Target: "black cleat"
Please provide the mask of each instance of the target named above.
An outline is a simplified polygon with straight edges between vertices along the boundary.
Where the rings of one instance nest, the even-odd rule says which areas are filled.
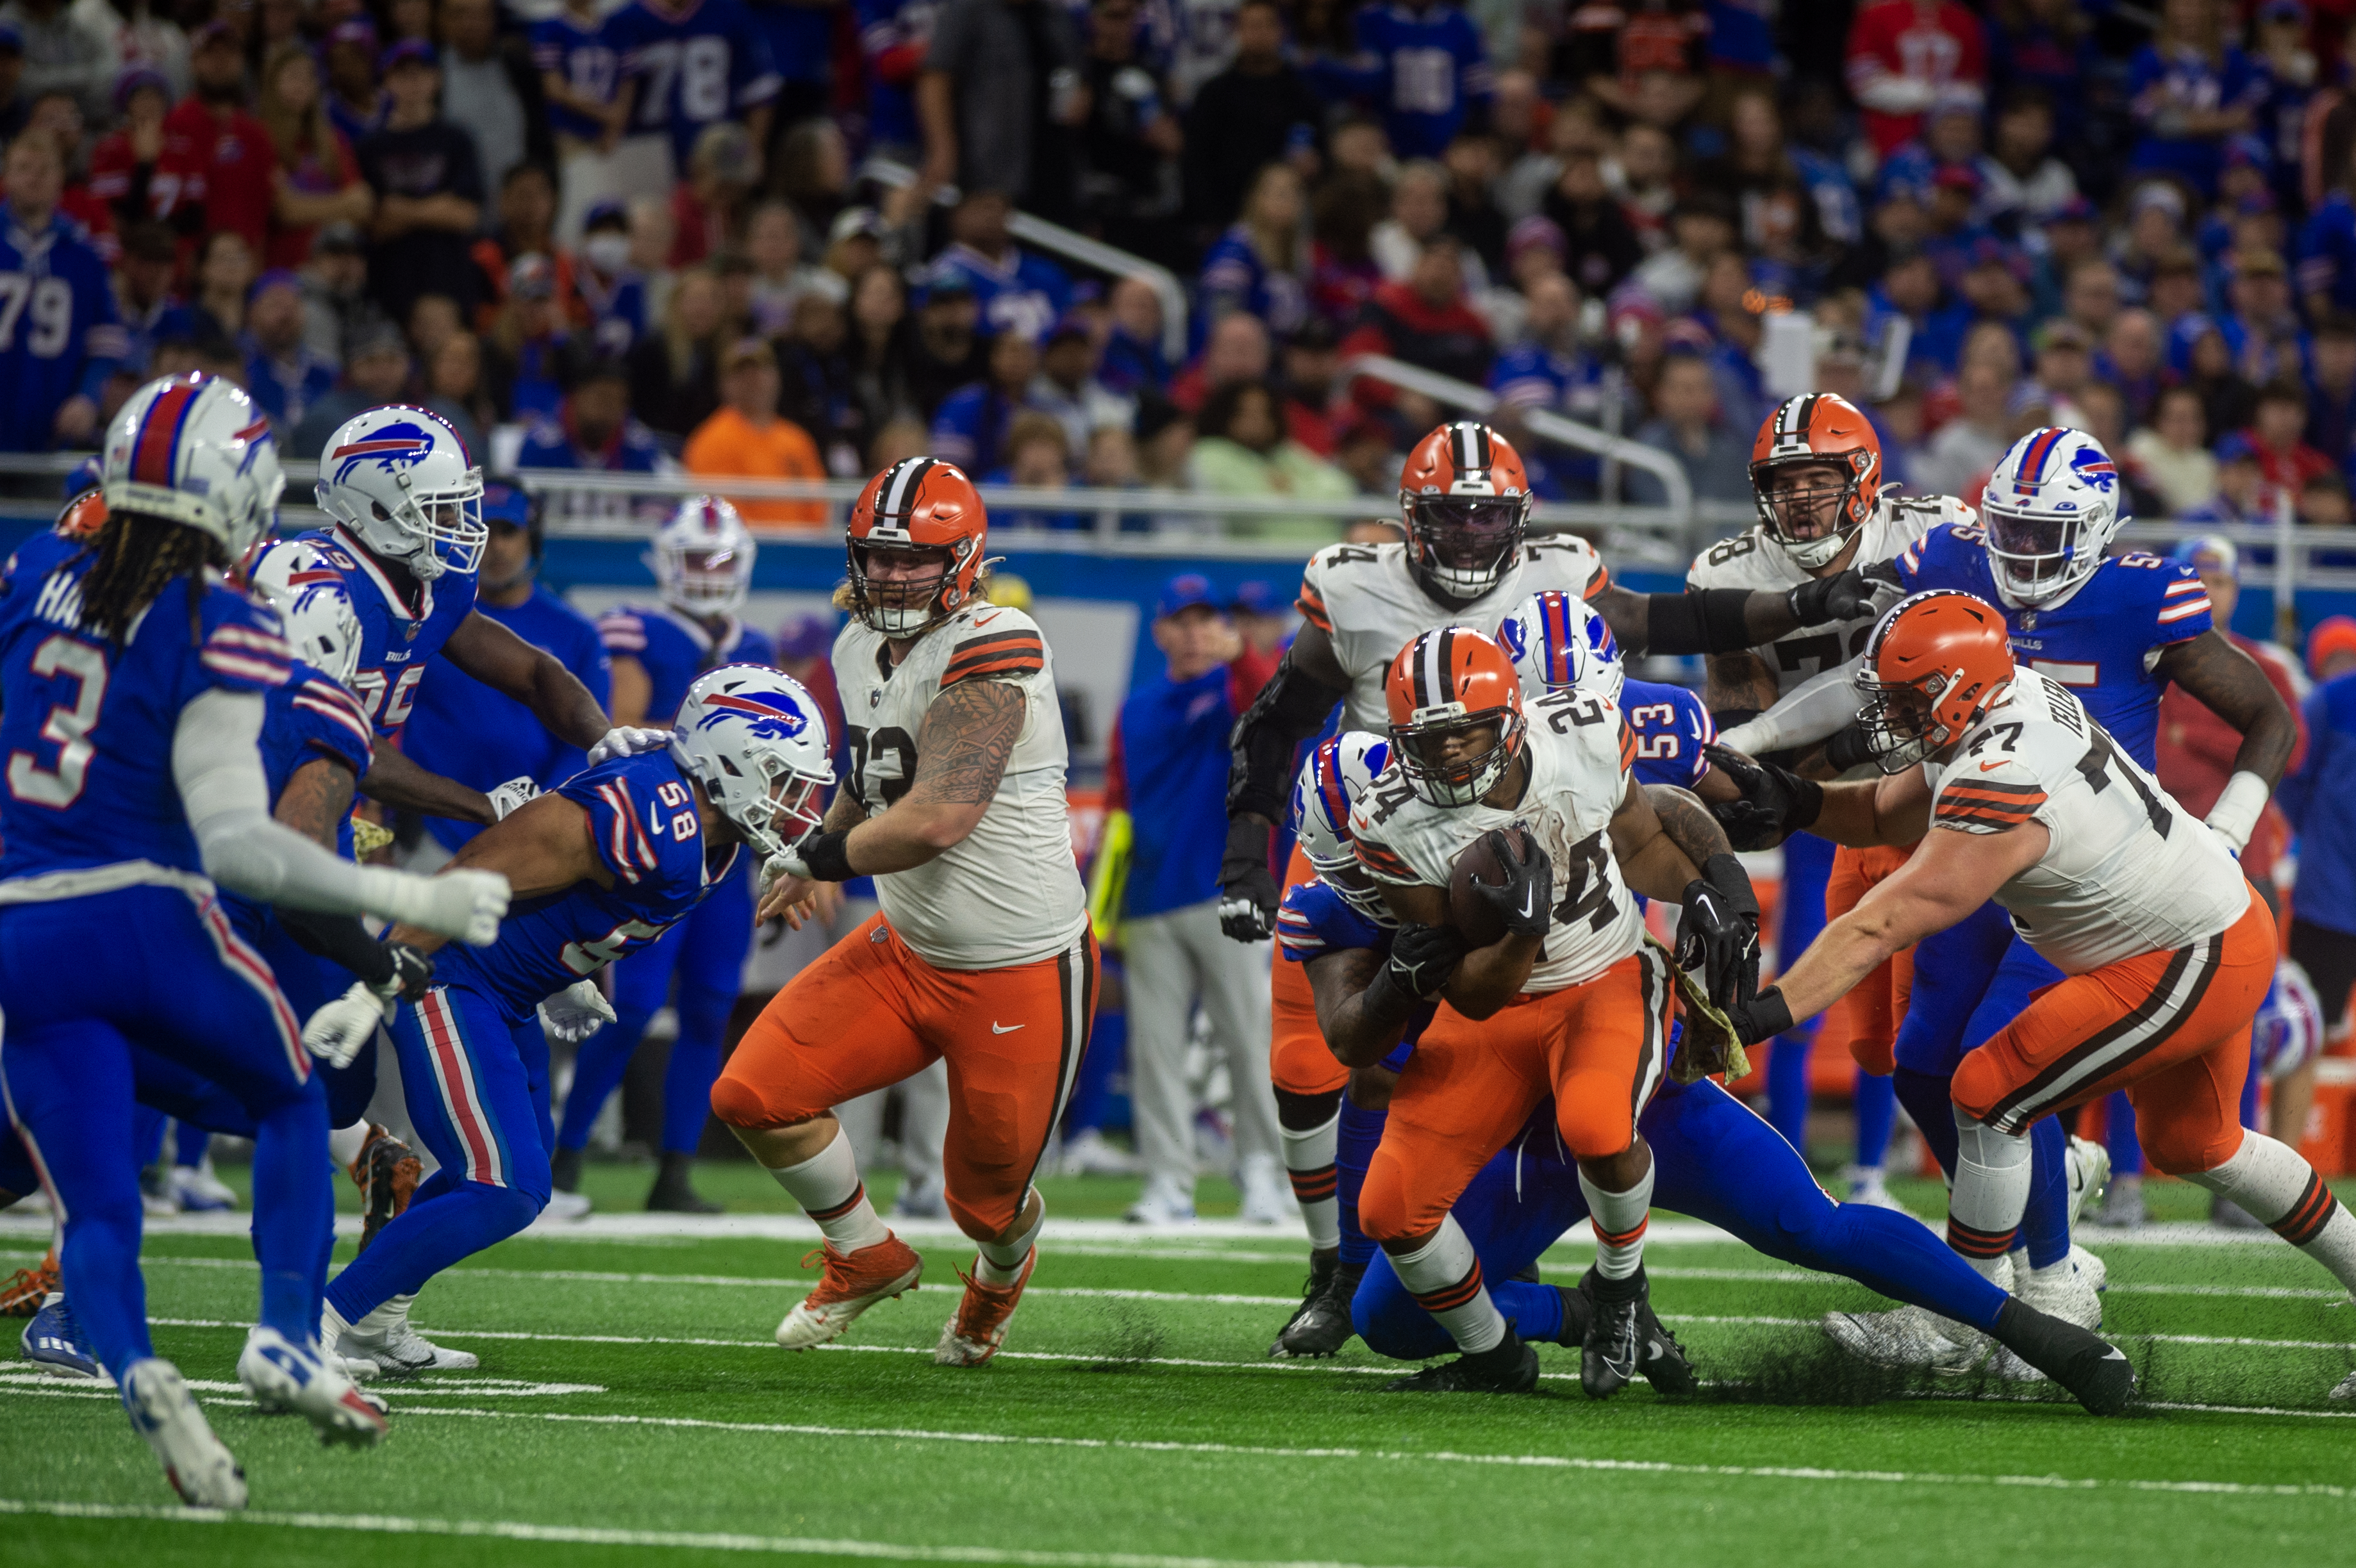
[[[1539,1377],[1539,1362],[1536,1350],[1522,1341],[1508,1324],[1505,1339],[1491,1350],[1464,1355],[1386,1384],[1385,1392],[1457,1393],[1463,1392],[1514,1393],[1532,1392]]]
[[[363,1224],[356,1253],[365,1252],[385,1225],[406,1210],[423,1176],[421,1160],[412,1148],[380,1125],[371,1125],[362,1150],[348,1172],[362,1193]]]
[[[1562,1326],[1555,1342],[1567,1348],[1579,1349],[1582,1347],[1595,1314],[1595,1304],[1583,1281],[1580,1287],[1555,1286],[1562,1301]]]
[[[1683,1396],[1694,1393],[1700,1384],[1695,1368],[1677,1340],[1655,1315],[1647,1297],[1643,1304],[1638,1321],[1639,1371],[1658,1393],[1666,1396]]]
[[[1999,1314],[1993,1336],[2020,1359],[2071,1392],[2090,1413],[2107,1416],[2122,1413],[2136,1391],[2137,1381],[2133,1367],[2122,1352],[2093,1332],[2040,1311],[2014,1297],[2008,1297]]]
[[[1270,1358],[1323,1358],[1334,1355],[1355,1333],[1350,1304],[1364,1271],[1342,1268],[1336,1249],[1313,1252],[1310,1275],[1304,1286],[1302,1301],[1269,1349]]]
[[[552,1186],[556,1191],[575,1192],[579,1190],[584,1157],[584,1149],[559,1147],[551,1156]]]
[[[1593,1315],[1581,1346],[1581,1383],[1590,1399],[1609,1399],[1629,1384],[1643,1370],[1647,1336],[1642,1327],[1648,1306],[1648,1284],[1642,1267],[1626,1280],[1606,1280],[1591,1267],[1582,1280],[1580,1289],[1593,1300]]]
[[[723,1212],[723,1206],[701,1196],[693,1188],[691,1178],[694,1156],[683,1152],[667,1151],[661,1155],[658,1177],[648,1195],[646,1207],[648,1211],[714,1214]]]

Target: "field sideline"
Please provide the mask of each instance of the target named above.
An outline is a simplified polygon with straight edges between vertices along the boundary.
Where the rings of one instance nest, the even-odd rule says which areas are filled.
[[[2200,1194],[2155,1187],[2160,1225],[2135,1237],[2084,1236],[2110,1264],[2105,1328],[2146,1370],[2147,1407],[2118,1422],[1970,1382],[1897,1387],[1828,1354],[1813,1321],[1827,1308],[1879,1305],[1861,1286],[1795,1271],[1665,1215],[1651,1243],[1656,1302],[1715,1386],[1683,1407],[1638,1390],[1601,1406],[1579,1395],[1575,1351],[1544,1347],[1547,1380],[1532,1398],[1385,1398],[1386,1364],[1356,1344],[1333,1363],[1262,1360],[1300,1286],[1305,1244],[1280,1232],[1134,1232],[1110,1224],[1134,1184],[1059,1179],[1037,1279],[999,1364],[972,1374],[936,1367],[928,1357],[969,1253],[932,1225],[909,1229],[927,1264],[924,1288],[863,1318],[847,1346],[787,1357],[768,1336],[805,1285],[803,1226],[750,1168],[714,1166],[700,1179],[734,1211],[710,1223],[631,1214],[646,1173],[592,1167],[592,1191],[612,1218],[566,1230],[537,1228],[437,1281],[419,1301],[419,1324],[484,1358],[479,1371],[386,1385],[395,1432],[376,1454],[321,1450],[299,1423],[253,1416],[232,1378],[255,1282],[239,1220],[210,1216],[160,1225],[148,1244],[149,1313],[250,1475],[253,1512],[225,1520],[179,1510],[107,1392],[46,1379],[0,1359],[0,1509],[26,1562],[138,1563],[696,1563],[765,1555],[814,1561],[1038,1564],[1042,1568],[1238,1568],[1245,1564],[1483,1568],[1536,1562],[1691,1563],[1711,1550],[1814,1563],[1953,1563],[1997,1520],[1999,1538],[2086,1562],[2215,1562],[2255,1549],[2342,1561],[2356,1520],[2356,1410],[2323,1396],[2355,1363],[2356,1321],[2321,1271],[2275,1241],[2218,1241],[2191,1223]],[[41,1225],[0,1215],[0,1261],[14,1268],[38,1249]],[[1574,1240],[1544,1260],[1548,1281],[1573,1283],[1590,1249]]]

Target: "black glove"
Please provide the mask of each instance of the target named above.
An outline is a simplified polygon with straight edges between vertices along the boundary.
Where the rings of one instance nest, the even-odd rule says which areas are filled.
[[[434,976],[435,965],[430,955],[406,944],[388,943],[383,950],[394,967],[391,980],[376,987],[382,996],[397,995],[403,1000],[414,1003],[423,998]]]
[[[1770,988],[1724,1009],[1740,1041],[1747,1047],[1790,1030],[1794,1022],[1790,1009],[1777,987]]]
[[[1851,569],[1823,579],[1812,579],[1791,589],[1787,603],[1800,626],[1848,622],[1877,615],[1881,605],[1894,601],[1901,588],[1894,562],[1882,562],[1862,570]]]
[[[1711,1003],[1722,1010],[1757,992],[1760,962],[1759,906],[1746,872],[1733,854],[1712,854],[1702,869],[1704,874],[1688,884],[1683,894],[1683,914],[1678,930],[1674,959],[1681,970],[1701,968]]]
[[[1780,846],[1791,834],[1814,825],[1822,811],[1823,786],[1773,763],[1756,761],[1723,746],[1713,744],[1705,749],[1709,761],[1722,770],[1741,793],[1740,801],[1711,803],[1711,812],[1727,832],[1733,849],[1752,852]]]
[[[1875,760],[1877,755],[1869,734],[1861,724],[1853,723],[1837,731],[1826,741],[1823,753],[1827,763],[1839,774],[1862,763]]]
[[[1401,925],[1394,938],[1385,973],[1393,987],[1421,1000],[1439,996],[1468,952],[1462,938],[1452,927],[1408,923]]]
[[[1494,885],[1474,878],[1472,884],[1477,894],[1501,917],[1509,933],[1544,937],[1551,923],[1552,880],[1550,860],[1531,837],[1527,857],[1516,859],[1512,837],[1501,830],[1492,829],[1484,837],[1505,873],[1504,881]]]
[[[1218,907],[1222,933],[1231,939],[1249,943],[1264,940],[1273,934],[1280,891],[1269,866],[1269,827],[1248,816],[1231,819],[1221,869],[1222,896]]]

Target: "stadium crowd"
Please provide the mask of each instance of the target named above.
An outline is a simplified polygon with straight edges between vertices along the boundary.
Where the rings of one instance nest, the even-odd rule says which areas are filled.
[[[487,0],[11,0],[0,8],[0,135],[7,138],[0,450],[85,447],[103,417],[150,375],[200,367],[248,386],[298,457],[357,407],[400,395],[442,411],[470,441],[511,426],[522,466],[852,478],[921,449],[1027,485],[1164,486],[1323,499],[1389,491],[1398,453],[1436,414],[1423,399],[1342,371],[1347,356],[1375,350],[1494,390],[1505,405],[1614,424],[1679,460],[1704,501],[1745,502],[1744,453],[1772,398],[1759,353],[1773,313],[1808,313],[1815,382],[1869,409],[1894,479],[1968,499],[2010,440],[2045,422],[2086,428],[2121,459],[2136,514],[2236,521],[2289,500],[2304,521],[2344,524],[2356,431],[2356,106],[2340,5],[2170,0],[2152,13],[2060,0],[1901,0],[1786,7],[1743,0],[1568,6],[1532,0],[1342,6],[1315,0],[894,0],[503,7]],[[1016,210],[1070,226],[1188,279],[1184,351],[1169,353],[1162,298],[1144,279],[1089,276],[1009,237]],[[1607,498],[1592,459],[1552,453],[1532,473],[1547,498],[1659,500],[1650,475]],[[1238,518],[1237,530],[1317,542],[1340,526],[1318,515]],[[818,507],[770,502],[756,526],[819,526]]]

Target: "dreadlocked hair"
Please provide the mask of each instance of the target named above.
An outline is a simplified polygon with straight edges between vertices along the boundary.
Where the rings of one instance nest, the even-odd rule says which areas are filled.
[[[218,541],[197,528],[150,515],[126,511],[112,511],[82,554],[97,558],[82,586],[81,624],[119,646],[127,642],[134,623],[176,577],[186,577],[191,644],[202,641],[202,607],[207,588],[206,567],[222,565]]]

